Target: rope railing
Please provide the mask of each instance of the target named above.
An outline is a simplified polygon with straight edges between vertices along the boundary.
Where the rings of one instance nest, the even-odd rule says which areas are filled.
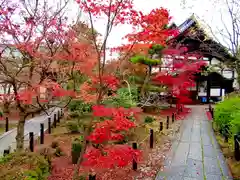
[[[138,143],[139,147],[140,146],[150,137],[150,134],[146,136],[143,140]]]
[[[144,144],[145,141],[149,139],[149,148],[152,149],[153,149],[154,145],[154,133],[153,129],[150,128],[150,133],[146,136],[139,142],[132,142],[132,145],[133,149],[136,149],[140,147]],[[133,158],[133,165],[132,169],[136,171],[137,169],[137,163],[136,159]],[[160,122],[158,131],[155,132],[161,133],[163,130],[163,122]],[[170,120],[169,116],[167,116],[166,123],[166,129],[169,129]],[[176,118],[176,114],[174,112],[172,115],[172,124],[174,123]]]

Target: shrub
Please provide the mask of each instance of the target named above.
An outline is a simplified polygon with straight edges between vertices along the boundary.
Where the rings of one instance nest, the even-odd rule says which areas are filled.
[[[69,113],[70,118],[76,118],[80,117],[80,113],[78,111],[74,111]]]
[[[78,112],[74,115],[79,114],[90,113],[92,111],[91,106],[91,104],[85,103],[83,101],[79,100],[72,100],[70,104],[68,106],[70,111],[73,112]]]
[[[50,167],[51,167],[51,161],[52,159],[55,155],[56,149],[52,148],[53,147],[49,147],[46,145],[39,145],[41,146],[37,149],[36,153],[37,153],[44,157],[48,162]]]
[[[82,143],[80,139],[75,139],[72,143],[72,149],[71,153],[72,155],[72,162],[73,164],[77,164],[78,158],[79,160],[81,149],[82,151],[82,146],[81,142]]]
[[[35,179],[40,180],[46,180],[49,174],[50,168],[49,162],[43,156],[36,153],[31,152],[29,153],[14,153],[10,154],[5,157],[3,157],[0,163],[0,179],[3,180],[12,180],[10,179],[19,180],[23,180],[23,179],[27,180],[31,180]]]
[[[58,141],[53,141],[51,144],[52,149],[53,148],[55,148],[59,147],[59,145]]]
[[[147,123],[151,123],[156,120],[152,117],[149,116],[145,117],[145,118],[144,122]]]
[[[60,157],[60,156],[64,156],[64,153],[60,147],[57,147],[55,150],[55,156]]]
[[[52,157],[56,156],[57,157],[63,156],[64,154],[61,148],[59,147],[58,142],[54,141],[51,145],[51,147],[50,147],[46,145],[39,145],[41,146],[37,149],[37,153],[38,153],[43,156],[50,162],[52,158]]]
[[[232,96],[228,98],[227,98],[222,102],[218,103],[215,107],[214,112],[214,121],[217,127],[221,134],[224,134],[226,128],[229,129],[231,134],[234,134],[240,131],[240,124],[239,120],[240,116],[240,97],[238,96]]]
[[[80,152],[82,147],[81,143],[77,141],[74,141],[72,144],[72,151],[75,152]]]
[[[77,122],[76,122],[71,121],[67,123],[67,127],[68,129],[71,133],[75,133],[79,132],[79,127]]]
[[[138,93],[137,88],[131,88],[130,93],[131,91],[131,96],[128,88],[121,88],[117,90],[116,96],[110,97],[103,101],[105,105],[110,105],[112,106],[128,108],[135,107],[137,106],[138,97]]]

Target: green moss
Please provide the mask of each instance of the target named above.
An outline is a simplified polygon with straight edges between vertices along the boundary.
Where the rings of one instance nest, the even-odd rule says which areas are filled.
[[[146,116],[148,117],[145,117],[144,122],[147,123],[151,123],[156,120],[152,117],[150,116]]]
[[[0,179],[3,180],[21,180],[25,179],[30,180],[46,180],[49,174],[50,170],[50,165],[48,161],[42,156],[36,153],[13,153],[11,154],[6,156],[1,159],[0,164]]]

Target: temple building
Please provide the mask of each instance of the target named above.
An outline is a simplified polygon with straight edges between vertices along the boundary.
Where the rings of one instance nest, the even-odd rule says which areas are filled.
[[[214,102],[221,101],[222,96],[229,93],[233,92],[234,88],[239,88],[236,81],[237,73],[233,70],[226,66],[226,62],[233,62],[234,58],[230,55],[224,46],[215,41],[211,38],[207,36],[207,34],[199,24],[196,18],[193,15],[189,18],[179,26],[177,26],[173,23],[169,28],[175,29],[176,27],[180,33],[175,37],[170,37],[167,42],[169,47],[175,49],[179,49],[185,47],[188,49],[184,52],[182,58],[187,57],[192,60],[201,60],[195,57],[196,54],[200,55],[199,57],[207,63],[212,70],[206,75],[200,74],[200,73],[195,75],[196,86],[190,89],[191,91],[191,96],[192,100],[197,102],[204,103]],[[193,55],[191,58],[191,54]],[[181,56],[177,58],[181,58]]]

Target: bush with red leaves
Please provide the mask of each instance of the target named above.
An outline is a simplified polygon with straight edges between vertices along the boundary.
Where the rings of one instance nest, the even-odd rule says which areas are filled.
[[[138,109],[112,108],[108,108],[101,105],[97,105],[92,107],[94,116],[106,118],[107,119],[96,124],[94,129],[92,133],[88,136],[88,140],[94,145],[89,147],[86,152],[84,156],[84,160],[82,164],[83,166],[90,167],[94,169],[105,168],[110,168],[121,167],[126,166],[134,160],[132,159],[138,160],[140,156],[140,150],[135,150],[131,147],[127,145],[117,144],[116,143],[124,139],[124,133],[135,126],[134,122],[127,117],[133,116],[137,117],[136,114],[142,111]],[[115,144],[112,143],[115,142]]]

